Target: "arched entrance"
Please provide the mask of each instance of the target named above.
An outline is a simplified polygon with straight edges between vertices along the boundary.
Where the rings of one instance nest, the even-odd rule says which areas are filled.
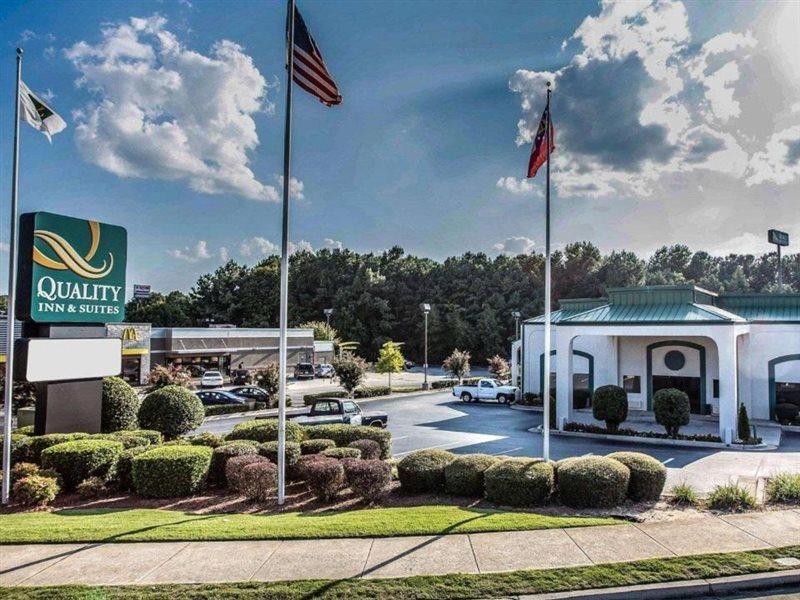
[[[594,357],[589,353],[578,350],[573,350],[573,355],[587,359],[588,363],[588,374],[576,373],[573,372],[573,408],[579,409],[587,407],[591,405],[591,397],[594,387]],[[544,370],[544,353],[540,353],[539,367],[540,379],[539,396],[543,397],[544,393],[543,384],[545,375]],[[551,382],[550,390],[552,395],[555,396],[555,383]],[[556,356],[556,350],[551,350],[551,356]]]
[[[800,405],[800,384],[792,382],[776,381],[776,366],[785,363],[793,361],[800,361],[800,354],[791,354],[771,359],[768,363],[769,405],[770,420],[775,418],[775,408],[779,401],[793,403]]]
[[[691,412],[697,414],[710,414],[710,407],[706,400],[707,388],[706,359],[706,350],[704,346],[696,343],[680,340],[665,340],[648,345],[646,349],[647,373],[647,410],[652,410],[652,401],[654,393],[659,389],[670,388],[675,388],[686,392],[690,400]],[[660,348],[673,346],[689,348],[699,353],[699,377],[680,375],[653,375],[653,350]],[[668,352],[665,356],[665,364],[668,369],[678,372],[683,368],[682,360],[685,360],[679,352],[674,354]]]

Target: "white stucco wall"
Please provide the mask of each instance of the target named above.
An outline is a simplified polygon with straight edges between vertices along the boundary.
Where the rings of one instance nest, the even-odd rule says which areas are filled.
[[[769,397],[768,364],[771,359],[793,354],[800,354],[800,324],[761,324],[755,323],[750,325],[750,333],[747,342],[749,349],[748,353],[740,356],[740,361],[749,374],[748,380],[743,380],[740,388],[743,396],[748,396],[750,416],[757,419],[769,419]],[[800,382],[800,360],[776,364],[776,381]]]

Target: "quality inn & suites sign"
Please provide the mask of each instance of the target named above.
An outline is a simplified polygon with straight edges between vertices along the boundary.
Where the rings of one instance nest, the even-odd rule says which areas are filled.
[[[101,323],[124,321],[127,232],[123,227],[44,212],[22,214],[20,225],[20,237],[17,292],[17,317],[21,320],[28,320],[41,323]]]

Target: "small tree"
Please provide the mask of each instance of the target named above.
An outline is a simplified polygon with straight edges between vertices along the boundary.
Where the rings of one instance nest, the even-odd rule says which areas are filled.
[[[738,414],[737,431],[738,437],[743,443],[749,440],[751,436],[751,431],[749,419],[745,405],[740,403]]]
[[[276,405],[280,382],[279,373],[279,367],[275,362],[270,362],[263,368],[256,371],[252,374],[255,384],[263,389],[268,393],[270,406]]]
[[[36,388],[35,384],[14,379],[12,403],[14,409],[33,405],[36,400]],[[0,368],[0,393],[5,394],[5,368]]]
[[[487,360],[490,374],[492,374],[495,378],[503,380],[509,376],[510,370],[509,365],[507,360],[499,355],[495,355]]]
[[[461,382],[464,378],[470,374],[470,365],[469,363],[471,356],[468,351],[459,351],[458,349],[454,349],[450,356],[445,359],[443,363],[443,369],[451,374]]]
[[[298,328],[309,329],[313,329],[315,341],[334,341],[338,339],[338,334],[337,330],[323,321],[308,321],[299,325]]]
[[[341,385],[352,398],[353,391],[363,382],[368,367],[367,363],[363,358],[356,356],[349,352],[344,352],[338,357],[332,360],[332,364],[336,377]]]
[[[181,387],[192,388],[191,379],[191,374],[180,365],[174,364],[169,366],[156,365],[151,371],[148,378],[149,388],[151,392],[169,385],[176,385]]]
[[[615,385],[608,385],[597,388],[594,392],[592,398],[593,417],[598,420],[605,421],[607,430],[612,433],[616,432],[620,424],[626,420],[628,409],[628,403],[627,394],[623,388]]]
[[[657,422],[665,427],[667,434],[673,438],[677,437],[680,427],[689,424],[690,420],[690,402],[686,393],[680,390],[673,388],[666,388],[657,391],[653,397],[653,408]]]
[[[400,372],[404,364],[405,360],[400,350],[400,345],[392,341],[387,341],[380,349],[378,362],[376,364],[376,371],[379,373],[387,373],[389,378],[388,385],[391,392],[391,374]]]

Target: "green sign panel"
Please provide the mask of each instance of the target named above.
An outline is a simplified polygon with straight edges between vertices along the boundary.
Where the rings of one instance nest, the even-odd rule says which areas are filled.
[[[20,245],[17,292],[17,315],[18,319],[46,323],[103,323],[124,321],[127,232],[123,227],[43,212],[22,214],[20,226]]]

